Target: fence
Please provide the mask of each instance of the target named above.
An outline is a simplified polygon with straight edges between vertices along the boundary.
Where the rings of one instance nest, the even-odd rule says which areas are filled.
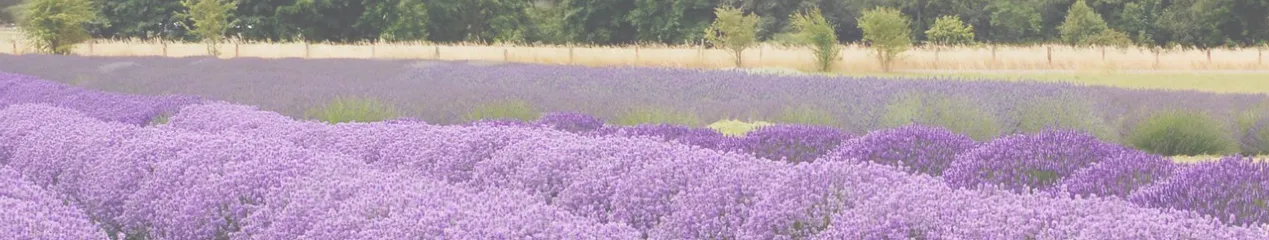
[[[644,66],[718,68],[735,67],[732,55],[726,51],[695,46],[660,46],[586,47],[552,46],[392,44],[234,43],[221,45],[221,58],[249,57],[262,58],[316,58],[412,59],[469,60],[583,65],[592,66]],[[1269,68],[1264,62],[1263,50],[1258,48],[1156,51],[1143,48],[1078,48],[1057,45],[1037,46],[993,46],[938,48],[918,47],[904,53],[895,65],[898,70],[1263,70]],[[76,46],[73,54],[89,56],[158,56],[175,57],[208,56],[205,45],[196,43],[176,43],[93,41]],[[809,49],[764,45],[742,53],[744,68],[787,68],[807,70],[814,66]],[[878,71],[880,67],[870,49],[856,45],[846,45],[841,51],[841,60],[835,66],[835,71]],[[33,52],[31,48],[19,41],[0,38],[0,54],[24,54]]]

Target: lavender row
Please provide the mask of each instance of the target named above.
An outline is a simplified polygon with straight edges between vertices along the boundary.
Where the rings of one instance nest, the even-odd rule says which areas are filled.
[[[145,124],[164,114],[172,114],[182,106],[201,102],[200,98],[183,96],[138,96],[118,94],[86,89],[55,82],[46,81],[30,76],[6,73],[0,72],[0,107],[14,104],[33,103],[43,103],[84,112],[93,117],[104,120],[121,122],[137,125]]]
[[[825,123],[855,134],[914,123],[946,125],[981,140],[1001,135],[1040,129],[1054,125],[1098,132],[1098,137],[1116,138],[1153,113],[1177,109],[1208,112],[1224,123],[1233,124],[1235,116],[1265,102],[1266,95],[1220,94],[1185,91],[1140,90],[1049,83],[982,81],[956,81],[952,79],[887,79],[868,77],[791,76],[756,75],[738,71],[706,71],[654,68],[597,68],[500,63],[388,60],[218,59],[196,58],[105,58],[25,55],[21,56],[0,56],[0,70],[34,75],[79,86],[110,91],[149,94],[189,94],[250,105],[296,117],[339,96],[373,97],[391,104],[403,114],[433,123],[461,123],[468,112],[484,105],[512,100],[528,102],[540,112],[575,111],[614,120],[636,109],[653,109],[692,114],[706,121],[733,118],[775,121],[806,108],[833,118]],[[1070,121],[1077,126],[1063,126],[1054,121]]]

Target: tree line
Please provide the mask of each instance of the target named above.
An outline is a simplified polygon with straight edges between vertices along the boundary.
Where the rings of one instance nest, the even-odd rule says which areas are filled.
[[[838,42],[860,42],[864,37],[857,23],[864,12],[879,7],[893,9],[910,18],[911,38],[919,44],[930,39],[925,32],[942,17],[955,16],[973,28],[974,41],[998,44],[1028,44],[1064,41],[1061,26],[1076,0],[462,0],[221,0],[234,6],[225,13],[231,20],[225,28],[225,36],[253,41],[296,41],[351,42],[390,40],[421,40],[444,43],[457,42],[500,42],[566,44],[621,44],[644,43],[682,44],[700,42],[706,30],[716,18],[715,8],[730,7],[758,17],[756,37],[761,41],[774,40],[796,27],[790,16],[808,9],[818,9],[831,26]],[[1269,37],[1269,0],[1087,0],[1087,6],[1102,18],[1107,26],[1139,45],[1201,48],[1250,46],[1264,43]],[[181,14],[189,10],[180,0],[26,0],[68,2],[87,1],[96,15],[85,26],[92,37],[103,38],[167,39],[192,41],[200,38],[190,27],[196,23]],[[0,21],[15,21],[17,0],[0,0],[0,8],[8,7],[10,11]]]

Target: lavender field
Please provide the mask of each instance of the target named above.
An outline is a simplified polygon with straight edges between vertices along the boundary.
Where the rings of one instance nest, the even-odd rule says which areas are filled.
[[[1236,155],[1205,163],[1181,164],[1137,146],[1134,133],[1155,128],[1172,135],[1215,133],[1238,147],[1226,152],[1255,152],[1269,128],[1269,114],[1257,115],[1265,96],[1131,90],[1054,84],[768,76],[739,72],[625,68],[593,68],[456,62],[157,59],[120,59],[0,55],[0,80],[0,212],[0,235],[34,239],[1269,239],[1269,162]],[[379,98],[405,114],[383,121],[333,124],[304,118],[311,109],[339,96]],[[662,109],[694,114],[698,124],[616,124],[633,109]],[[522,101],[543,114],[533,119],[471,119],[486,102]],[[718,119],[790,119],[805,115],[822,121],[779,121],[737,137],[699,126]],[[1209,115],[1211,127],[1193,133],[1168,127],[1157,112],[1192,111]],[[1185,146],[1205,146],[1202,140]]]

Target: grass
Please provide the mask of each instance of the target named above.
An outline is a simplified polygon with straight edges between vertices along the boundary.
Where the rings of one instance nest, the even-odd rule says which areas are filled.
[[[1030,81],[1071,83],[1084,85],[1142,89],[1181,90],[1190,90],[1220,93],[1269,93],[1269,71],[1263,72],[1254,71],[1242,72],[1230,72],[1198,71],[1189,73],[1181,72],[1053,72],[1049,73],[1029,72],[1007,73],[978,72],[964,73],[927,73],[883,74],[879,76],[895,76],[946,77],[972,79],[985,79],[1011,81]]]
[[[1210,155],[1201,155],[1199,156],[1175,156],[1171,157],[1173,161],[1177,163],[1190,164],[1196,163],[1211,162],[1220,160],[1224,156]],[[1261,162],[1269,162],[1269,155],[1261,155],[1254,157],[1256,161]]]

